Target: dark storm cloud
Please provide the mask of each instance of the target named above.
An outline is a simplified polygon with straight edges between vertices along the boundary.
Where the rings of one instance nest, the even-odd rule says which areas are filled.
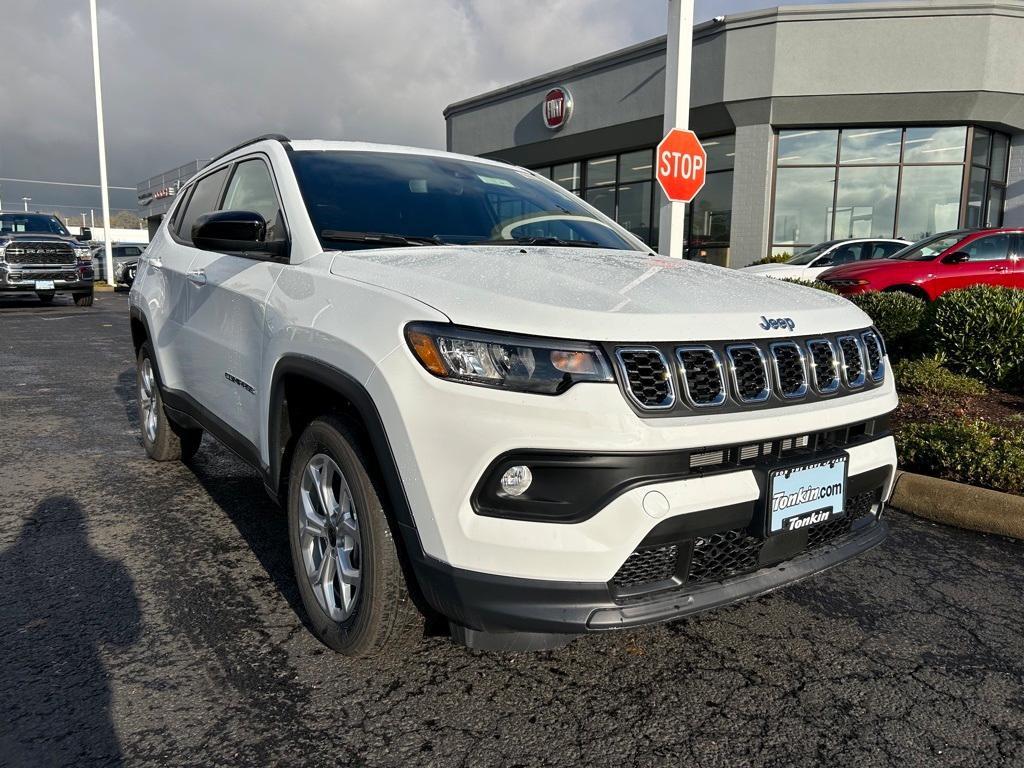
[[[289,0],[99,0],[101,52],[110,184],[128,185],[196,157],[207,157],[244,138],[272,130],[293,136],[357,139],[440,147],[445,143],[442,110],[449,102],[664,33],[665,0]],[[87,0],[4,0],[0,21],[5,43],[0,50],[0,176],[94,182],[98,176]],[[0,183],[5,208],[24,193],[43,203],[99,204],[96,191]],[[749,3],[740,0],[730,3],[698,2],[698,19]],[[133,192],[113,192],[113,207],[134,206]]]

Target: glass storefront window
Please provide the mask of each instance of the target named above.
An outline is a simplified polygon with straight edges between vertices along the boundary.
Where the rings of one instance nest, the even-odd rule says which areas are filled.
[[[619,184],[637,181],[647,181],[653,178],[653,150],[649,149],[624,154],[620,156],[619,165]]]
[[[735,163],[735,134],[729,134],[700,140],[707,154],[707,172],[712,173],[718,171],[734,169]]]
[[[580,177],[580,162],[573,162],[564,164],[554,165],[551,179],[564,188],[574,192],[578,190],[581,182]]]
[[[984,226],[989,227],[1000,227],[1003,223],[1003,211],[1005,200],[1005,187],[999,186],[993,186],[991,190],[986,212],[986,216]]]
[[[963,171],[963,165],[944,166],[910,166],[904,168],[900,198],[899,220],[897,227],[898,236],[911,240],[918,240],[941,231],[955,229],[959,224],[960,201]]]
[[[612,188],[596,188],[588,189],[585,194],[585,200],[603,213],[611,218],[615,219],[615,190],[613,186]]]
[[[533,169],[535,172],[548,179],[552,179],[552,169],[549,165],[545,167],[535,168]]]
[[[926,128],[907,128],[905,136],[904,163],[939,163],[943,162],[962,163],[964,159],[967,129],[963,126],[956,127]]]
[[[649,181],[628,183],[619,187],[617,222],[633,234],[648,243],[651,234],[652,196],[652,189],[653,183]],[[591,190],[595,192],[604,193],[604,190]],[[623,160],[628,157],[624,155]]]
[[[989,163],[989,151],[991,139],[991,134],[987,129],[976,127],[973,132],[973,136],[971,158],[971,162],[977,165],[987,166]]]
[[[808,129],[806,130],[792,130],[780,131],[778,135],[778,165],[810,165],[835,164],[837,155],[838,130],[826,130]]]
[[[839,170],[833,238],[891,237],[894,227],[899,169],[895,166],[876,167],[844,167]]]
[[[987,184],[987,171],[983,168],[972,166],[968,190],[968,198],[965,225],[969,227],[977,227],[982,226],[983,214]]]
[[[813,244],[828,239],[831,228],[834,186],[836,171],[834,167],[819,168],[779,168],[777,172],[774,219],[774,243],[779,244]]]
[[[990,169],[991,169],[991,180],[999,182],[1005,182],[1006,180],[1009,139],[1005,134],[994,134],[993,138]]]
[[[708,174],[705,185],[689,207],[690,218],[688,254],[701,260],[724,265],[727,261],[726,252],[730,245],[733,171]]]
[[[610,185],[614,185],[616,181],[616,156],[597,158],[587,161],[586,168],[587,176],[586,183],[588,187],[593,187]]]
[[[843,130],[840,151],[840,164],[894,164],[899,162],[901,145],[902,129],[894,128],[862,128]]]

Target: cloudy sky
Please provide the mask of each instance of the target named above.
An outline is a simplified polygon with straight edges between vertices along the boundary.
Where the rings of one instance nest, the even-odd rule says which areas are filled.
[[[432,147],[444,147],[443,108],[451,102],[665,33],[665,0],[98,0],[109,184],[133,187],[138,181],[192,159],[208,157],[241,140],[267,131],[293,136],[372,140]],[[98,169],[87,0],[2,0],[0,62],[0,177],[97,183]],[[61,209],[68,218],[99,204],[98,190],[0,181],[0,198],[5,208],[19,206],[22,195],[33,197],[32,207]],[[697,20],[777,4],[771,0],[696,0]],[[115,208],[133,208],[135,192],[114,190],[111,205]]]

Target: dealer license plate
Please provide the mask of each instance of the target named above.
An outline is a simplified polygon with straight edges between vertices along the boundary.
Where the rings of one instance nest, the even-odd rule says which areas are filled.
[[[55,286],[54,281],[50,280],[36,280],[34,286],[35,290],[39,291],[48,290],[54,290]]]
[[[844,514],[848,457],[843,454],[809,464],[775,470],[769,475],[767,510],[768,534],[797,530],[825,523]]]

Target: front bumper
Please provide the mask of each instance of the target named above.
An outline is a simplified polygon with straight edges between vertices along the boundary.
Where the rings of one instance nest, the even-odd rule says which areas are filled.
[[[55,292],[87,293],[93,291],[93,268],[80,265],[70,266],[25,266],[14,264],[0,263],[0,292],[38,292],[36,285],[38,281],[51,281]]]
[[[459,626],[478,632],[504,634],[568,635],[633,627],[672,620],[761,595],[833,567],[882,543],[889,529],[880,516],[884,505],[882,500],[891,472],[886,469],[849,478],[851,493],[873,498],[868,512],[851,510],[842,528],[797,531],[755,543],[755,557],[745,560],[724,556],[730,567],[717,570],[715,580],[700,579],[693,565],[697,546],[712,539],[712,530],[720,531],[724,525],[736,525],[736,517],[753,516],[753,504],[747,511],[730,508],[710,510],[701,519],[717,521],[683,528],[659,542],[677,547],[682,579],[648,582],[646,589],[622,589],[615,581],[603,582],[546,581],[497,576],[458,569],[422,556],[414,563],[419,583],[427,602]]]

